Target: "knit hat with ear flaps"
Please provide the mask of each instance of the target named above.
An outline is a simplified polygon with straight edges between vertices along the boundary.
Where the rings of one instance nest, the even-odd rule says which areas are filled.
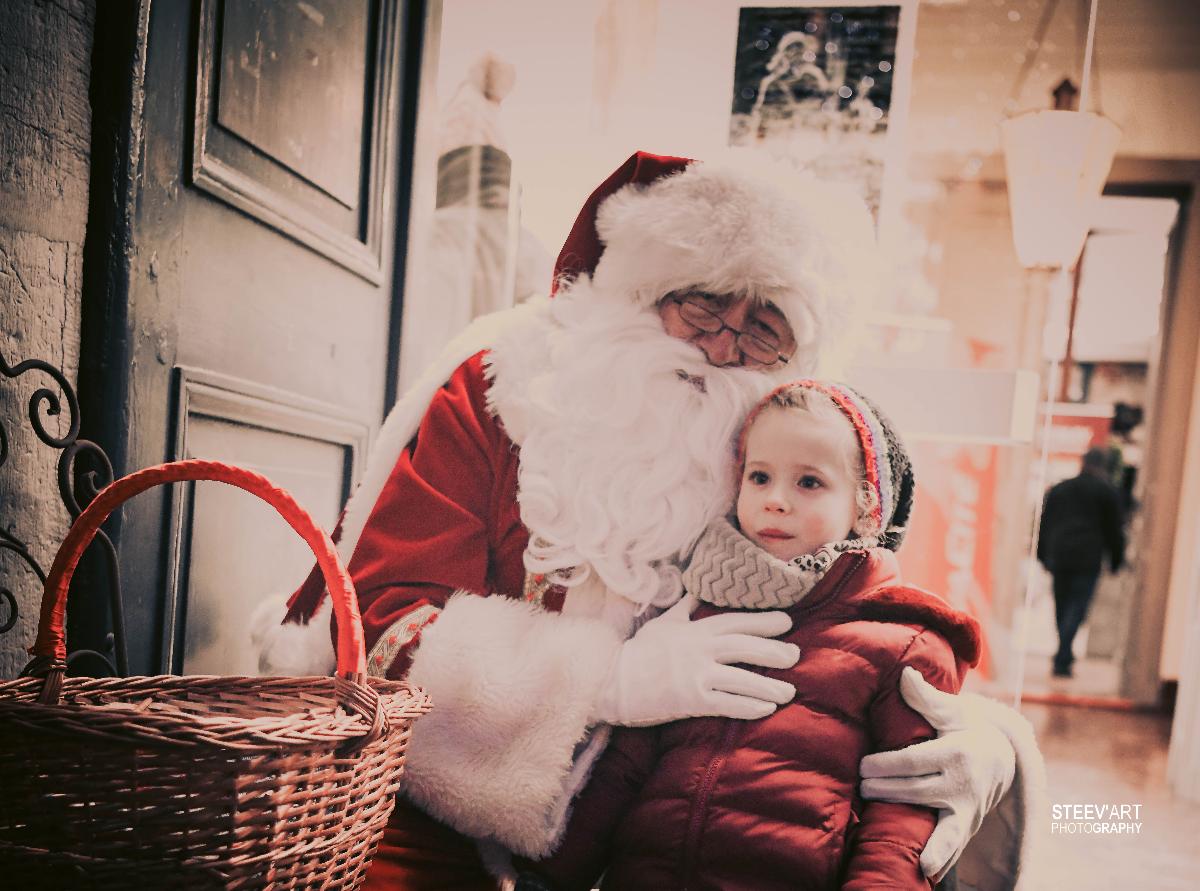
[[[748,433],[756,418],[766,409],[790,392],[801,389],[816,391],[829,398],[850,421],[862,454],[867,481],[875,495],[875,505],[872,518],[879,533],[873,536],[879,546],[895,551],[902,543],[912,510],[915,484],[911,461],[895,427],[876,405],[860,393],[843,384],[805,379],[782,385],[769,393],[749,413],[740,433],[737,448],[737,465],[740,471],[744,466]]]
[[[588,273],[603,294],[617,294],[650,308],[667,294],[687,288],[743,296],[779,307],[792,327],[799,347],[790,364],[795,371],[815,365],[818,345],[824,352],[859,308],[869,301],[874,282],[874,229],[863,203],[847,189],[819,181],[755,157],[727,164],[637,153],[608,178],[585,203],[556,263],[556,282]]]

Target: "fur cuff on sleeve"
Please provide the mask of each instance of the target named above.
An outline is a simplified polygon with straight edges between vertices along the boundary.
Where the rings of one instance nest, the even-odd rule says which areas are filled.
[[[329,616],[332,611],[331,602],[327,597],[307,623],[286,622],[281,624],[280,619],[287,611],[287,594],[266,599],[253,613],[249,625],[249,632],[252,651],[257,653],[257,673],[261,676],[323,676],[332,674],[336,666],[336,657],[331,640]]]
[[[964,693],[974,699],[976,712],[992,721],[1012,743],[1016,757],[1016,767],[1013,783],[1003,798],[986,816],[979,830],[968,843],[957,865],[957,878],[961,891],[996,891],[1014,888],[1018,891],[1034,887],[1035,877],[1030,875],[1033,849],[1045,833],[1048,807],[1045,766],[1031,724],[1018,712],[994,700],[974,694]]]
[[[587,740],[589,713],[621,642],[613,631],[597,621],[564,617],[516,600],[459,593],[449,601],[438,619],[424,631],[407,677],[431,695],[434,709],[415,723],[408,749],[402,790],[425,811],[471,837],[494,840],[527,857],[545,856],[561,833],[570,799],[586,769],[575,756],[578,747],[590,756],[597,740]]]

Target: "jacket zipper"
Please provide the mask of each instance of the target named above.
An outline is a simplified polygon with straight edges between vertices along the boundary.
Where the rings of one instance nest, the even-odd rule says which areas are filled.
[[[725,719],[726,725],[716,748],[710,759],[699,788],[694,798],[684,848],[682,862],[682,882],[681,891],[689,891],[696,863],[696,856],[707,810],[707,802],[722,767],[739,729],[737,720]]]
[[[725,718],[725,726],[719,741],[709,761],[699,788],[693,800],[682,856],[682,878],[681,891],[690,891],[696,866],[696,857],[707,811],[707,802],[716,783],[718,776],[738,734],[740,721]],[[865,555],[859,553],[843,571],[840,577],[832,582],[830,596],[837,596],[866,560]]]

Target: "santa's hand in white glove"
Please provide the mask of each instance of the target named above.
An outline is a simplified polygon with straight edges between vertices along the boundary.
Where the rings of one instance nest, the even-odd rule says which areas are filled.
[[[922,871],[937,883],[955,863],[987,813],[1002,799],[1013,781],[1016,763],[1014,749],[1007,736],[982,710],[979,698],[972,694],[952,695],[931,686],[915,668],[905,667],[899,684],[904,700],[938,731],[937,739],[911,745],[901,750],[868,755],[861,761],[862,797],[939,808],[939,820],[921,856]]]
[[[715,716],[745,719],[763,718],[796,694],[792,684],[737,667],[733,663],[780,669],[792,667],[799,659],[799,647],[772,638],[789,630],[792,620],[784,612],[726,613],[692,621],[690,617],[698,601],[687,595],[662,615],[653,618],[620,647],[600,691],[592,713],[595,721],[626,726],[648,726],[688,717]]]

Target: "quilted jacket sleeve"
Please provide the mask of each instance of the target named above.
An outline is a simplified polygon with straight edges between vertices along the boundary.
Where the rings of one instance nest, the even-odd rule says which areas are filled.
[[[919,861],[920,855],[936,823],[937,812],[932,808],[878,801],[868,801],[863,804],[859,822],[852,833],[848,863],[843,889],[930,889],[931,884],[922,872]],[[882,676],[878,693],[868,716],[875,751],[895,750],[936,736],[932,727],[903,701],[899,685],[900,673],[905,666],[915,667],[933,686],[948,692],[958,692],[961,686],[960,672],[950,645],[937,633],[927,630],[917,634],[893,668]]]

